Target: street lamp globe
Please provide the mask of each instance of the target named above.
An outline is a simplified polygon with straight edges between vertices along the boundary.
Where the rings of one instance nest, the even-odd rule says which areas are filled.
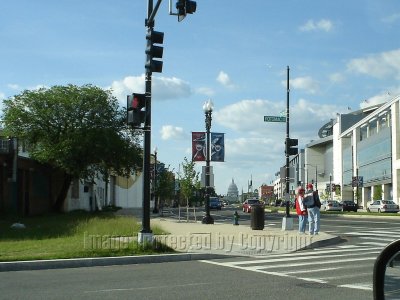
[[[204,112],[211,112],[213,109],[213,101],[212,103],[211,99],[208,100],[204,103],[203,108]]]

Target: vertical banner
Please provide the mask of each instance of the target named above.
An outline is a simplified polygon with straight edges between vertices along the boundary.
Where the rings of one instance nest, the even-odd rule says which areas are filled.
[[[206,159],[206,133],[204,132],[192,132],[192,161],[205,161]]]
[[[211,161],[220,162],[224,162],[224,133],[211,133]]]

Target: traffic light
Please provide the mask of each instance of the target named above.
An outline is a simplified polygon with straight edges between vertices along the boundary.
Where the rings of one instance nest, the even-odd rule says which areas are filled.
[[[298,143],[298,139],[293,139],[287,138],[285,141],[285,153],[290,156],[293,155],[297,155],[298,153],[298,149],[297,147]]]
[[[127,121],[128,125],[130,125],[134,127],[140,127],[143,122],[144,124],[145,118],[145,113],[142,109],[146,107],[146,101],[145,94],[138,94],[134,93],[132,94],[127,96]]]
[[[153,45],[156,44],[163,44],[164,34],[163,32],[154,31],[151,27],[148,32],[146,36],[147,42],[146,52],[147,56],[146,63],[145,67],[152,72],[156,72],[161,73],[162,71],[163,62],[160,60],[154,60],[154,58],[158,58],[161,59],[163,55],[163,47],[161,46]]]
[[[176,4],[176,7],[178,11],[178,21],[182,21],[186,16],[186,14],[193,14],[196,10],[197,5],[195,1],[185,0],[178,0]]]

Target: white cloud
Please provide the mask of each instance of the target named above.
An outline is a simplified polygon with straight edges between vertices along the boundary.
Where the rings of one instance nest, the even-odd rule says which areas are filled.
[[[152,77],[152,93],[153,99],[160,100],[173,99],[186,97],[190,95],[191,91],[190,87],[188,83],[180,79],[174,77],[170,78],[164,77]],[[121,80],[113,81],[110,88],[113,90],[113,93],[119,100],[121,104],[126,105],[126,95],[134,92],[139,93],[144,93],[145,89],[145,75],[143,74],[140,76],[130,76],[126,77]]]
[[[234,86],[228,74],[223,71],[220,71],[216,79],[219,83],[226,87],[231,88],[235,87]]]
[[[244,100],[224,107],[214,113],[216,122],[220,125],[233,130],[244,135],[243,144],[247,143],[248,148],[256,147],[253,142],[245,142],[250,138],[257,138],[261,136],[265,139],[272,139],[279,140],[284,137],[285,127],[285,123],[264,122],[264,116],[279,116],[286,107],[286,102],[276,102],[258,99],[256,100]],[[342,113],[347,112],[347,107],[342,107],[332,104],[321,104],[309,101],[305,99],[300,99],[297,101],[292,101],[290,105],[290,128],[295,134],[304,140],[308,141],[315,138],[319,128],[325,123],[336,116],[336,113]],[[266,149],[272,150],[275,146],[280,147],[283,145],[269,145]],[[235,145],[236,149],[240,149],[239,145]],[[248,151],[253,151],[249,148]]]
[[[184,139],[187,137],[183,130],[183,128],[179,127],[175,127],[171,125],[165,125],[161,128],[160,133],[161,133],[161,137],[163,140],[178,139]]]
[[[362,58],[352,59],[347,65],[348,71],[356,73],[364,74],[380,79],[389,78],[387,77],[393,76],[397,79],[400,79],[400,49],[396,49],[391,51],[383,52],[379,54],[370,55],[366,57]]]
[[[7,87],[14,90],[19,90],[20,88],[18,84],[7,84]]]
[[[398,88],[388,92],[390,91],[384,91],[379,94],[378,94],[367,99],[366,99],[360,103],[360,108],[363,108],[375,105],[384,103],[390,101],[394,96],[399,94],[400,90],[400,88]]]
[[[345,76],[343,74],[337,73],[332,73],[334,74],[330,74],[329,77],[330,82],[335,83],[340,83],[344,81],[345,80]]]
[[[324,19],[318,20],[320,21],[315,21],[311,19],[312,20],[308,20],[304,25],[300,26],[300,31],[308,32],[311,31],[323,31],[328,32],[332,30],[333,28],[333,24],[330,20]]]
[[[387,23],[394,23],[398,21],[399,19],[400,21],[400,13],[396,13],[391,15],[390,15],[383,18],[382,17],[382,22]]]
[[[307,93],[312,94],[316,94],[319,90],[319,85],[317,81],[308,76],[304,77],[300,77],[290,80],[290,84],[293,88],[298,89],[305,90]],[[282,81],[282,83],[285,87],[287,85],[286,81]]]
[[[214,90],[210,88],[206,87],[201,87],[196,89],[196,93],[208,96],[209,97],[214,96],[215,94]]]
[[[229,105],[215,112],[214,114],[216,122],[226,127],[233,129],[237,131],[249,132],[250,133],[258,130],[258,127],[263,125],[263,117],[265,113],[271,114],[275,114],[279,113],[282,109],[284,103],[276,103],[266,100],[256,99],[258,100],[243,100],[239,102]]]

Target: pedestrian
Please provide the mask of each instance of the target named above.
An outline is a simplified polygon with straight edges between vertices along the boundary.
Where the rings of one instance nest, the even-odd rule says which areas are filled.
[[[300,234],[304,234],[305,232],[307,220],[307,210],[304,204],[304,192],[305,192],[304,188],[300,187],[299,186],[295,200],[295,204],[296,212],[298,216],[299,223],[299,227],[298,229]]]
[[[318,191],[314,191],[313,189],[313,185],[309,182],[306,187],[307,187],[305,194],[305,197],[304,202],[307,208],[308,215],[309,229],[309,234],[312,235],[318,235],[320,230],[320,206],[317,204],[320,203],[319,198]]]

